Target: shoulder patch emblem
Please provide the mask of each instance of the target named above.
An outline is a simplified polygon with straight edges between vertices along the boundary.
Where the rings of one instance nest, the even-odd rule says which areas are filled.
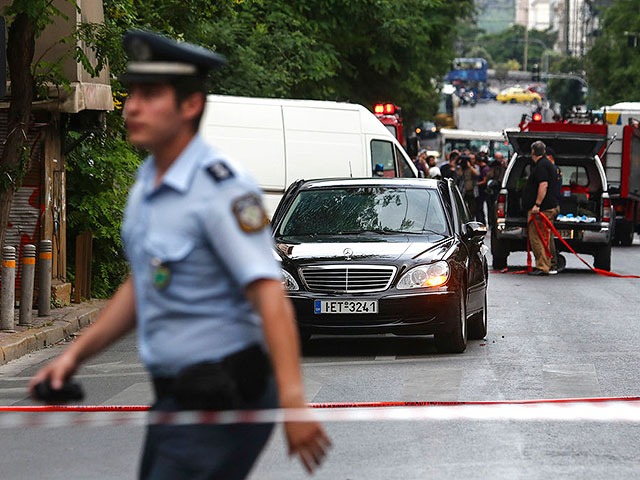
[[[233,213],[242,231],[246,233],[253,233],[261,231],[270,223],[260,198],[254,194],[250,194],[239,198],[233,202]]]
[[[234,173],[224,162],[220,161],[213,164],[208,167],[207,171],[212,177],[216,182],[221,182],[229,179],[234,177]]]

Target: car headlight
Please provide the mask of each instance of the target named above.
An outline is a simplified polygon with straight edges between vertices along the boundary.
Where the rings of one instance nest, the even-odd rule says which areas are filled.
[[[440,286],[446,283],[449,277],[450,270],[447,261],[439,261],[431,264],[419,266],[412,269],[403,275],[397,285],[397,289],[406,289],[432,287]]]
[[[291,274],[289,274],[286,270],[282,269],[282,274],[283,276],[282,283],[284,290],[291,291],[295,291],[299,290],[299,287],[297,283]]]

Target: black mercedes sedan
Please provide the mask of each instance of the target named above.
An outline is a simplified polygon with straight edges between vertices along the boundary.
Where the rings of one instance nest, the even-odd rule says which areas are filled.
[[[295,182],[285,193],[272,219],[273,234],[283,273],[283,284],[294,306],[302,339],[306,340],[313,334],[367,334],[390,333],[402,335],[434,335],[438,352],[460,353],[466,349],[467,339],[482,339],[487,333],[487,292],[488,270],[483,241],[487,227],[471,219],[458,190],[452,182],[422,179],[350,178],[304,181]]]

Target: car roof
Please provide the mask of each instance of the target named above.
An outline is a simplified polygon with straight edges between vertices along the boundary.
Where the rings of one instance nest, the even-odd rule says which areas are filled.
[[[432,179],[412,178],[368,178],[341,178],[321,179],[307,180],[299,189],[305,189],[336,187],[374,186],[387,187],[406,187],[437,188],[439,180]]]

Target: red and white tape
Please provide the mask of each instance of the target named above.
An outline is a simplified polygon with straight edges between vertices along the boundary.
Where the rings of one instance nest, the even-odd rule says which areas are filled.
[[[34,406],[0,407],[0,428],[59,427],[86,427],[164,425],[222,424],[299,422],[314,420],[324,422],[393,421],[502,421],[605,422],[640,423],[640,397],[619,397],[615,398],[491,402],[391,402],[311,404],[312,409],[278,409],[213,412],[196,411],[174,412],[152,411],[146,406]]]

